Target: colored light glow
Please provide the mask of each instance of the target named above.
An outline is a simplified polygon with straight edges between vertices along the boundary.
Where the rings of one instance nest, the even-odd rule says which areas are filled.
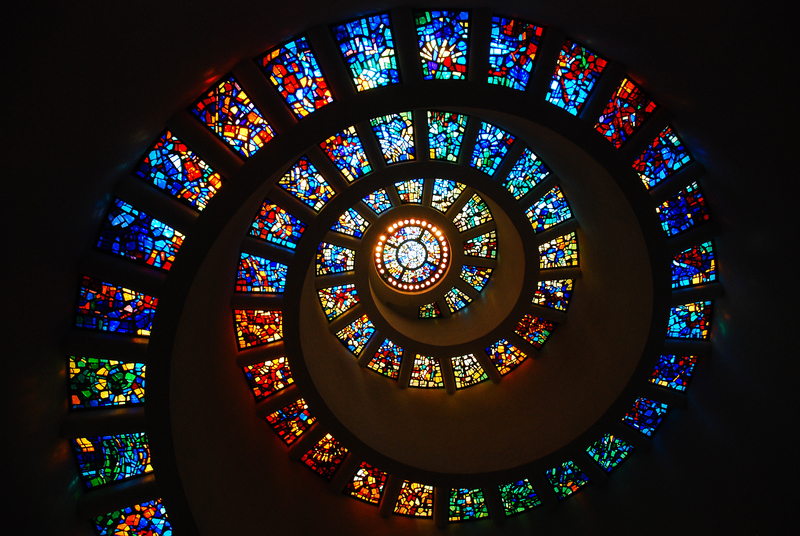
[[[399,220],[387,228],[386,234],[381,236],[375,248],[375,266],[381,278],[394,288],[408,292],[414,292],[427,289],[445,274],[450,258],[448,242],[443,232],[431,223],[416,219]]]

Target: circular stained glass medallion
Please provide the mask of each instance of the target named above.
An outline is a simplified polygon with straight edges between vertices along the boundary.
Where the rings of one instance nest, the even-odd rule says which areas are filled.
[[[431,223],[417,219],[407,219],[396,222],[387,229],[387,234],[381,236],[375,251],[375,261],[378,272],[385,281],[394,288],[410,291],[425,290],[444,275],[450,258],[448,242],[443,232]]]

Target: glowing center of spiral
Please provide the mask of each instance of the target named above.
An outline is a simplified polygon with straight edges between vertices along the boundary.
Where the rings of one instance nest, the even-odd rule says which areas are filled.
[[[408,291],[415,291],[428,288],[445,273],[449,260],[449,247],[443,232],[435,226],[423,220],[409,219],[400,221],[387,228],[387,235],[382,235],[375,251],[376,268],[383,279],[393,287]]]

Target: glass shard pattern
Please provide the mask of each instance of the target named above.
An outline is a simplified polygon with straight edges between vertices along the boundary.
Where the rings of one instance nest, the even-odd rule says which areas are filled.
[[[411,179],[406,181],[395,183],[396,190],[400,199],[402,204],[420,204],[422,200],[424,181],[423,179]]]
[[[488,379],[488,375],[478,361],[474,354],[470,354],[451,358],[452,367],[455,379],[456,388],[460,389],[474,385]]]
[[[282,339],[282,311],[242,310],[234,310],[234,320],[236,328],[238,346],[239,350],[251,347],[263,345]]]
[[[716,260],[712,242],[708,241],[683,251],[674,257],[672,261],[672,289],[679,288],[714,282],[717,279],[716,274]]]
[[[505,131],[494,125],[482,121],[477,138],[470,164],[473,167],[491,176],[495,173],[509,149],[515,138]]]
[[[317,292],[324,312],[329,321],[333,320],[354,306],[359,302],[357,291],[354,284],[343,285],[320,289]]]
[[[444,383],[440,364],[437,358],[425,356],[417,354],[413,366],[409,387],[430,388],[444,388]]]
[[[477,291],[481,292],[491,276],[492,270],[491,268],[487,268],[463,265],[460,277]]]
[[[462,291],[456,287],[452,287],[444,296],[444,299],[451,313],[453,313],[467,306],[472,300],[472,299]]]
[[[514,369],[526,359],[527,355],[510,343],[504,338],[485,349],[488,355],[500,374],[504,375]]]
[[[479,257],[492,259],[496,258],[497,252],[497,241],[496,230],[491,230],[489,232],[474,238],[468,240],[464,242],[464,255],[467,256]]]
[[[354,21],[335,26],[332,31],[341,53],[350,70],[352,78],[358,92],[400,82],[399,73],[396,62],[390,19],[388,14],[384,13],[367,16]]]
[[[419,44],[420,56],[422,63],[423,76],[424,80],[439,79],[466,79],[469,12],[426,11],[414,13]]]
[[[281,440],[282,440],[289,446],[316,422],[316,418],[309,413],[308,406],[302,397],[295,402],[267,416],[266,420],[270,424]]]
[[[370,369],[378,373],[386,376],[397,381],[399,375],[403,354],[403,348],[388,339],[385,339],[367,366]]]
[[[341,215],[337,221],[331,228],[332,231],[358,238],[361,238],[369,224],[355,209],[350,208]]]
[[[356,356],[359,356],[375,331],[374,325],[365,314],[350,324],[340,331],[336,333],[337,338],[344,344],[346,348]]]
[[[431,203],[431,207],[445,214],[450,207],[454,204],[466,187],[466,185],[449,180],[443,179],[435,179],[433,189]]]
[[[388,209],[392,208],[392,203],[385,189],[380,189],[371,193],[362,199],[363,202],[373,210],[376,214],[380,214]]]
[[[356,253],[354,250],[330,243],[323,242],[319,244],[316,260],[316,275],[324,275],[352,271],[354,267]]]
[[[529,149],[525,148],[522,155],[512,168],[507,177],[503,182],[503,186],[518,200],[528,193],[534,186],[543,180],[549,175],[550,171],[545,165],[542,160]]]
[[[532,225],[534,232],[538,233],[566,220],[571,218],[572,214],[566,199],[563,194],[560,188],[556,186],[549,191],[526,211],[526,215]]]
[[[316,473],[327,479],[331,479],[341,463],[347,455],[348,451],[344,446],[329,434],[327,434],[299,460]]]
[[[363,461],[351,480],[343,491],[351,496],[364,501],[370,504],[378,505],[380,501],[387,479],[387,473]]]
[[[242,156],[249,157],[253,155],[276,135],[274,131],[248,97],[234,77],[230,76],[220,82],[196,102],[190,111],[216,135]]]
[[[679,137],[678,137],[668,125],[634,163],[633,168],[638,173],[646,188],[651,188],[663,181],[679,169],[690,162],[691,158]]]
[[[262,400],[294,383],[288,361],[287,357],[279,357],[279,358],[252,365],[245,366],[243,370],[249,385],[253,392],[256,401]]]
[[[368,173],[371,171],[371,166],[364,150],[360,139],[354,126],[351,126],[340,133],[330,137],[319,145],[337,167],[349,183]]]
[[[153,471],[148,440],[144,433],[125,434],[86,438],[80,437],[73,440],[73,446],[80,473],[84,486],[88,489],[110,483],[124,480]]]
[[[401,487],[397,502],[394,508],[395,514],[417,517],[432,517],[433,511],[434,490],[433,486],[404,481]]]
[[[76,326],[82,328],[136,335],[149,336],[157,305],[157,298],[90,277],[84,276],[80,290],[76,318]]]
[[[578,266],[578,249],[577,236],[575,232],[571,232],[570,234],[558,237],[539,246],[540,260],[540,268],[543,269]]]
[[[488,82],[519,90],[524,91],[529,80],[535,60],[538,47],[543,34],[543,28],[523,21],[496,16],[492,16],[491,40],[489,54],[489,67]]]
[[[199,211],[203,210],[222,186],[224,179],[168,130],[161,137],[145,155],[142,161],[135,170],[135,174],[147,182]]]
[[[128,363],[112,360],[71,356],[69,362],[71,409],[100,407],[121,406],[145,403],[145,381],[146,365],[139,363]]]
[[[667,337],[674,338],[697,339],[707,339],[711,321],[711,301],[703,301],[678,306],[671,308],[668,328]]]
[[[464,115],[449,112],[435,111],[427,111],[429,130],[429,147],[431,160],[445,160],[451,162],[456,162],[458,158],[468,117]]]
[[[558,57],[557,65],[546,96],[547,101],[560,107],[573,115],[578,115],[606,64],[606,60],[587,49],[573,42],[566,40]]]
[[[374,260],[378,273],[383,280],[399,289],[415,291],[430,286],[442,276],[449,262],[449,248],[443,233],[430,223],[421,220],[411,219],[396,222],[387,229],[388,237],[382,234],[375,247]]]
[[[589,482],[589,478],[571,461],[567,461],[556,467],[545,472],[546,476],[560,500],[563,499],[576,492],[583,486]]]
[[[506,517],[507,516],[518,514],[535,507],[541,505],[541,501],[527,478],[522,480],[499,486],[500,495]]]
[[[285,282],[288,266],[280,263],[247,253],[242,251],[237,271],[237,277],[235,289],[236,292],[271,293],[283,293],[285,288]]]
[[[476,192],[472,196],[462,208],[453,220],[453,222],[460,232],[479,226],[492,220],[492,215],[488,207],[482,198]]]
[[[687,387],[688,382],[691,377],[697,361],[697,356],[679,356],[678,355],[660,355],[659,360],[650,379],[651,382],[657,385],[679,391],[685,391]]]
[[[515,329],[515,333],[527,341],[536,348],[541,348],[555,327],[555,323],[532,315],[525,315]]]
[[[586,449],[587,454],[591,457],[607,472],[609,472],[622,462],[635,448],[612,434],[606,434]]]
[[[437,318],[443,316],[436,302],[431,303],[422,305],[419,310],[419,318]]]
[[[566,311],[568,307],[573,287],[574,279],[563,279],[561,280],[539,281],[537,289],[532,301],[532,303],[538,305],[562,311]]]
[[[371,119],[370,123],[375,133],[387,165],[415,159],[414,133],[411,111],[392,114]]]
[[[319,211],[336,193],[328,184],[312,163],[304,156],[278,181],[278,185],[314,210]]]
[[[617,148],[621,147],[632,134],[655,110],[657,106],[636,84],[629,79],[625,77],[598,119],[595,129]]]
[[[94,519],[99,536],[135,535],[140,536],[172,536],[173,531],[165,509],[160,499],[138,504],[105,514]]]
[[[455,488],[450,490],[448,521],[452,522],[469,520],[489,517],[488,508],[481,488],[472,489],[460,488]]]
[[[699,224],[710,219],[710,215],[706,207],[703,194],[696,181],[682,190],[675,196],[655,208],[660,219],[662,228],[669,238],[682,233]]]
[[[305,229],[305,225],[299,220],[277,205],[269,201],[265,200],[249,231],[249,235],[291,249],[295,249]]]
[[[301,37],[279,47],[257,59],[256,62],[270,81],[281,95],[297,118],[301,119],[333,101],[331,91],[326,81],[305,37]]]
[[[641,397],[637,398],[632,407],[623,418],[622,422],[628,425],[649,437],[653,434],[668,411],[668,407],[666,404]]]

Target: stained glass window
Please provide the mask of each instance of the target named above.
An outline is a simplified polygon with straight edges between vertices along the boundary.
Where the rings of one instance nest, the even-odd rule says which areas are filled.
[[[549,175],[550,171],[540,159],[530,149],[525,148],[522,155],[515,164],[504,181],[503,184],[510,193],[518,200],[526,194],[537,184]]]
[[[515,332],[526,340],[532,345],[537,348],[541,348],[544,343],[552,332],[555,327],[553,322],[531,315],[525,315],[516,327]]]
[[[353,236],[357,238],[361,238],[369,224],[355,209],[350,208],[341,215],[337,221],[331,228],[331,230],[343,234]]]
[[[316,418],[309,413],[308,406],[304,399],[300,398],[299,400],[267,416],[266,419],[281,439],[289,446],[316,422]]]
[[[322,149],[339,169],[343,176],[350,182],[354,181],[363,175],[371,171],[371,166],[365,153],[360,139],[354,126],[351,126],[343,131],[330,137],[319,145]]]
[[[357,291],[354,284],[343,285],[320,289],[317,292],[323,309],[329,321],[339,316],[357,304],[359,300]]]
[[[444,213],[454,204],[466,187],[465,185],[454,181],[443,179],[435,179],[434,183],[431,203],[431,207]]]
[[[489,67],[488,82],[524,91],[527,85],[534,63],[538,47],[543,33],[543,28],[523,21],[496,16],[492,16],[491,41],[489,51]]]
[[[351,496],[359,499],[371,504],[378,505],[380,501],[387,479],[387,473],[363,461],[351,480],[343,491]]]
[[[600,116],[595,128],[600,133],[617,148],[621,147],[634,131],[638,127],[653,113],[657,106],[631,79],[624,78]]]
[[[716,280],[716,261],[712,242],[708,241],[683,251],[674,257],[672,261],[672,288],[678,288],[697,285],[711,282]]]
[[[285,288],[285,282],[288,266],[280,263],[247,253],[242,251],[238,267],[235,291],[240,292],[269,293],[283,293]]]
[[[422,305],[419,309],[419,318],[437,318],[443,316],[436,302],[431,303]]]
[[[691,161],[690,157],[682,142],[668,125],[634,163],[633,167],[642,180],[646,188],[651,188],[666,179],[676,171]]]
[[[335,191],[331,188],[315,167],[307,158],[303,157],[278,181],[278,185],[317,212],[335,195]]]
[[[621,421],[648,436],[652,436],[658,426],[667,412],[668,408],[666,404],[640,397],[635,401],[633,406],[626,414]]]
[[[375,260],[376,268],[381,278],[393,287],[409,291],[417,291],[430,286],[443,276],[449,262],[449,248],[443,232],[427,221],[411,219],[398,221],[390,226],[386,235],[381,236],[375,247]]]
[[[479,488],[473,489],[459,488],[455,488],[450,491],[448,520],[451,522],[462,521],[487,517],[489,516],[488,509],[482,490]]]
[[[326,434],[323,438],[312,447],[307,453],[303,455],[300,461],[317,473],[327,479],[331,478],[349,451],[330,434]]]
[[[316,260],[316,275],[323,275],[351,271],[354,269],[355,257],[356,253],[354,250],[337,245],[324,242],[319,244]]]
[[[305,225],[299,220],[277,205],[266,199],[250,229],[250,235],[291,249],[295,249],[305,229]]]
[[[589,482],[589,478],[571,461],[567,461],[556,467],[545,472],[545,475],[551,484],[559,499],[563,499],[576,492],[583,486]]]
[[[578,249],[577,236],[575,232],[571,232],[570,234],[558,237],[539,246],[540,260],[540,268],[543,269],[578,266]]]
[[[451,162],[456,162],[459,155],[468,116],[449,112],[433,111],[427,111],[429,130],[429,142],[430,158],[433,160],[445,160]]]
[[[675,196],[656,207],[656,211],[661,221],[662,228],[669,238],[686,231],[695,225],[709,220],[710,216],[706,208],[703,194],[696,181],[682,190]]]
[[[497,241],[496,230],[491,230],[489,232],[474,238],[468,240],[464,242],[464,255],[469,256],[495,259],[497,254]]]
[[[373,210],[376,214],[380,214],[388,209],[392,208],[392,203],[385,189],[380,189],[371,193],[362,199],[363,202]]]
[[[204,96],[197,101],[190,111],[214,133],[241,155],[249,158],[275,136],[274,131],[251,101],[234,77],[230,76],[216,85]]]
[[[444,299],[451,313],[453,313],[467,306],[472,300],[471,298],[462,291],[456,287],[452,287],[444,296]]]
[[[667,337],[674,338],[699,339],[704,339],[708,338],[711,321],[711,311],[712,307],[710,301],[690,303],[672,308],[670,312],[669,324],[667,333]]]
[[[595,460],[605,471],[609,472],[622,462],[635,448],[612,434],[606,434],[586,449],[587,454]]]
[[[367,368],[396,380],[398,378],[403,354],[403,348],[388,339],[385,339],[367,366]]]
[[[145,156],[134,173],[149,183],[198,210],[203,210],[211,199],[220,189],[225,180],[182,142],[169,131],[166,131]]]
[[[537,495],[528,479],[526,479],[499,486],[500,494],[506,516],[521,513],[527,510],[535,507],[541,505],[541,501]]]
[[[242,310],[234,310],[234,318],[236,329],[238,346],[240,350],[251,347],[262,345],[282,339],[282,311]]]
[[[417,517],[432,517],[433,513],[433,508],[434,490],[433,486],[404,481],[401,488],[394,510],[395,514]]]
[[[249,385],[253,391],[256,401],[262,400],[294,383],[287,357],[279,357],[279,358],[252,365],[245,366],[243,369]]]
[[[123,480],[152,471],[149,443],[147,437],[144,432],[96,437],[80,437],[73,440],[74,449],[82,480],[86,488],[91,488],[114,482]]]
[[[168,519],[165,508],[161,502],[161,498],[127,507],[98,517],[94,519],[99,536],[126,535],[159,536],[172,536],[173,531]]]
[[[573,115],[577,115],[587,99],[607,62],[589,50],[573,42],[566,40],[558,57],[557,65],[546,96],[547,101],[564,109]]]
[[[487,380],[488,376],[474,355],[473,353],[468,355],[460,356],[451,358],[451,361],[457,389],[468,387]]]
[[[494,125],[482,121],[477,138],[470,164],[473,167],[492,176],[498,168],[515,138],[505,131]]]
[[[484,288],[490,277],[492,272],[492,268],[484,268],[480,267],[463,265],[460,278],[469,284],[479,292]]]
[[[415,159],[414,133],[411,111],[392,114],[375,118],[370,120],[387,164],[391,164]]]
[[[384,13],[365,17],[333,27],[333,33],[342,54],[349,68],[354,82],[358,91],[362,91],[391,84],[399,83],[399,74],[396,62],[390,19],[388,14]]]
[[[562,311],[566,311],[570,300],[574,280],[570,279],[564,279],[560,280],[539,281],[537,289],[532,301],[534,304]]]
[[[526,359],[527,355],[510,343],[504,338],[485,349],[488,355],[500,374],[504,375],[514,369]]]
[[[136,335],[149,336],[157,304],[157,298],[90,277],[84,275],[79,295],[76,319],[76,327]]]
[[[409,387],[432,388],[440,388],[444,387],[441,368],[439,361],[433,357],[424,356],[417,354],[413,366]]]
[[[572,217],[572,214],[566,199],[563,194],[560,188],[556,186],[549,191],[526,211],[526,215],[531,223],[533,230],[537,233],[549,228]]]
[[[685,391],[687,387],[688,381],[692,375],[697,360],[697,356],[682,356],[668,354],[670,355],[660,355],[659,360],[650,379],[651,383],[679,391]]]
[[[462,208],[453,220],[453,222],[460,232],[479,226],[492,220],[492,216],[488,207],[482,198],[475,192],[468,201]]]
[[[300,37],[258,58],[256,62],[284,99],[291,110],[300,120],[333,101],[331,91],[311,50],[306,37]]]
[[[71,409],[130,405],[144,403],[145,399],[145,381],[146,365],[139,363],[128,363],[112,360],[70,356],[69,361],[71,403]]]
[[[414,13],[417,32],[424,79],[465,79],[467,63],[469,12],[430,11]]]
[[[395,187],[401,202],[405,204],[408,203],[418,204],[422,202],[422,197],[424,181],[423,179],[411,179],[404,181],[395,183]]]
[[[359,356],[375,331],[374,325],[365,314],[350,324],[340,331],[336,333],[337,338],[355,355]]]

